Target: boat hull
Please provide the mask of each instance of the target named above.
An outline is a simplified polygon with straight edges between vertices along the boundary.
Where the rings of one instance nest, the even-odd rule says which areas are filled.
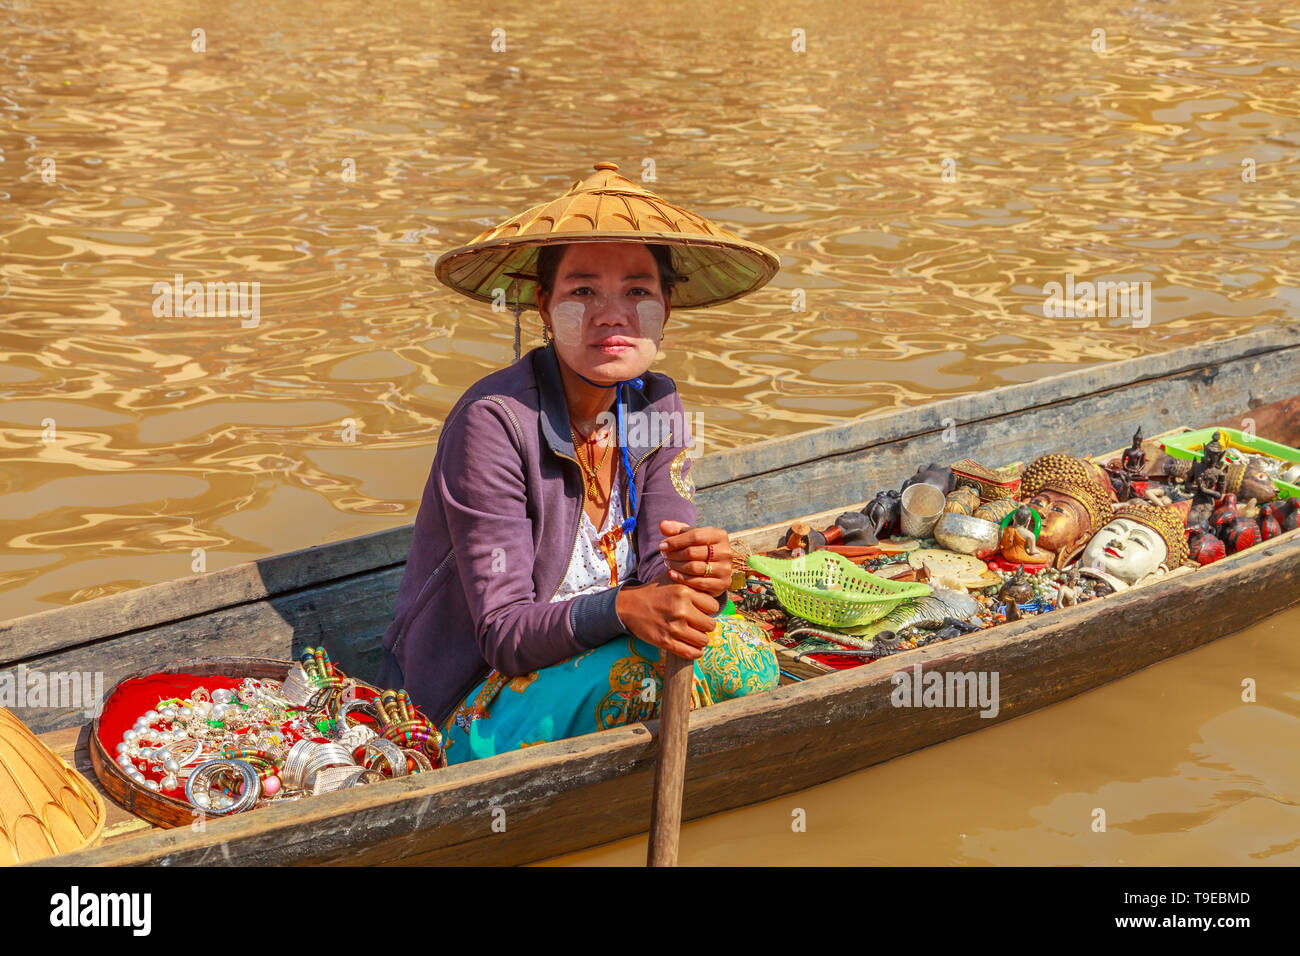
[[[1045,707],[1251,625],[1300,601],[1300,532],[1293,532],[1203,570],[858,667],[692,713],[683,818],[692,819],[781,796]],[[543,745],[421,776],[209,822],[205,832],[161,831],[57,858],[56,865],[387,864],[514,864],[531,862],[643,833],[649,820],[656,723],[650,722]],[[926,672],[998,672],[1000,699],[996,716],[984,717],[978,707],[894,707],[892,674],[918,665]]]

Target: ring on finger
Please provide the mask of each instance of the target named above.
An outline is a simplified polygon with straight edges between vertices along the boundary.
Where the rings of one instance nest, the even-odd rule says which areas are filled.
[[[706,565],[704,572],[704,577],[711,577],[711,571],[712,565],[710,560]]]
[[[714,545],[709,542],[706,560],[711,562],[714,555]]]

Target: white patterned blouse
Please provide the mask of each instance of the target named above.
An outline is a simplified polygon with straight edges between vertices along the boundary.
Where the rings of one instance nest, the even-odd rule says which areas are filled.
[[[622,503],[623,491],[626,484],[621,463],[617,469],[617,475],[606,516],[599,530],[583,508],[580,527],[565,578],[551,602],[566,600],[575,596],[609,588],[610,567],[600,545],[600,539],[603,534],[617,527],[624,519]],[[621,536],[615,550],[619,583],[626,581],[636,568],[636,556],[626,536]]]

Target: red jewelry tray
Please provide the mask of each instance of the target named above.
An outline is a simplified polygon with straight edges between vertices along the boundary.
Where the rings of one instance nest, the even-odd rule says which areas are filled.
[[[159,827],[174,828],[191,824],[199,811],[187,801],[153,791],[129,779],[116,760],[116,747],[123,735],[143,713],[155,708],[159,700],[187,696],[199,685],[210,691],[237,688],[244,678],[284,680],[293,661],[258,658],[218,657],[174,661],[153,672],[141,672],[122,679],[106,695],[102,712],[92,723],[88,750],[93,770],[107,793],[125,809]],[[377,697],[381,691],[371,685],[358,680],[359,691],[366,696]],[[358,721],[369,719],[358,713]]]

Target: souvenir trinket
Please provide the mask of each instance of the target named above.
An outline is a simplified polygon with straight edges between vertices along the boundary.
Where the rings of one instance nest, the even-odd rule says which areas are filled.
[[[943,548],[963,554],[982,556],[990,554],[997,548],[999,540],[999,529],[997,525],[983,518],[963,514],[947,513],[940,518],[933,531],[935,539]]]
[[[942,513],[945,502],[945,495],[937,486],[924,482],[918,482],[906,488],[901,494],[901,523],[903,535],[920,540],[930,536]]]
[[[378,735],[405,749],[411,749],[421,752],[432,761],[435,767],[445,766],[442,748],[442,735],[430,722],[413,707],[405,690],[385,691],[378,699],[377,706],[379,717]]]
[[[811,529],[807,522],[799,521],[794,523],[786,531],[782,537],[782,547],[786,548],[792,557],[804,555],[826,547],[827,543],[826,537],[823,533]]]
[[[1143,476],[1146,462],[1146,453],[1142,446],[1142,431],[1140,425],[1133,436],[1131,447],[1122,451],[1121,464],[1124,471],[1134,477]]]
[[[944,509],[945,514],[971,515],[981,504],[979,494],[973,487],[963,486],[955,489],[947,494]]]
[[[1271,474],[1256,462],[1243,460],[1225,463],[1224,467],[1226,491],[1237,495],[1239,499],[1253,499],[1261,503],[1270,502],[1277,498],[1278,490]]]
[[[878,542],[871,519],[866,515],[860,512],[845,512],[836,517],[835,526],[841,530],[841,543],[845,545],[866,547],[875,546]]]
[[[227,815],[336,788],[342,775],[330,775],[328,786],[319,782],[321,772],[333,768],[366,769],[356,759],[377,735],[362,719],[380,714],[376,704],[358,695],[359,684],[336,669],[322,648],[307,648],[298,662],[288,665],[285,681],[245,677],[236,687],[193,688],[188,696],[161,700],[126,730],[116,748],[116,768],[134,784],[173,801],[185,801],[209,815]],[[152,821],[174,826],[174,819],[161,803],[156,810],[136,810]],[[403,755],[393,774],[410,772],[411,760]],[[404,713],[410,729],[415,730],[424,717]],[[405,692],[387,692],[396,701]],[[366,781],[354,775],[352,784]]]
[[[1022,564],[1016,570],[1014,574],[1002,587],[998,592],[998,596],[1008,607],[1008,612],[1013,605],[1030,604],[1034,597],[1032,584]]]
[[[1261,511],[1256,520],[1260,530],[1260,541],[1266,541],[1276,537],[1283,533],[1282,527],[1272,513]]]
[[[956,487],[972,487],[984,501],[993,501],[1003,499],[1014,499],[1019,492],[1023,467],[1018,463],[998,469],[991,469],[967,457],[952,466]]]
[[[1235,513],[1234,509],[1219,518],[1220,512],[1216,512],[1214,524],[1217,536],[1223,541],[1228,554],[1233,554],[1257,544],[1261,539],[1261,531],[1257,521],[1244,515]]]
[[[955,488],[955,478],[953,468],[932,462],[923,468],[918,468],[915,474],[904,481],[899,491],[905,493],[907,489],[917,484],[928,484],[936,488],[945,496]]]
[[[981,560],[973,556],[935,548],[929,549],[918,549],[907,554],[907,565],[918,570],[927,565],[939,570],[945,575],[960,581],[962,589],[987,587],[991,584],[998,584],[1002,581],[996,574],[988,569]]]
[[[1015,498],[1006,497],[983,503],[974,510],[973,516],[990,522],[1000,527],[1004,519],[1015,510],[1019,505]]]
[[[999,538],[999,554],[1004,561],[1011,565],[1045,566],[1053,561],[1055,555],[1038,547],[1037,543],[1041,520],[1040,515],[1027,505],[1021,505],[1006,518]]]
[[[1225,557],[1227,553],[1225,545],[1221,539],[1206,527],[1200,526],[1190,529],[1188,545],[1191,558],[1202,566],[1210,564]]]
[[[1078,591],[1079,575],[1077,569],[1071,569],[1060,583],[1058,587],[1056,602],[1059,607],[1072,607],[1078,603]]]
[[[1114,517],[1090,540],[1080,560],[1080,567],[1103,572],[1131,586],[1162,568],[1167,570],[1179,567],[1187,560],[1186,528],[1177,509],[1156,507],[1135,502],[1123,505],[1115,511]]]
[[[1041,515],[1042,522],[1036,543],[1038,547],[1054,553],[1053,566],[1061,569],[1081,551],[1088,539],[1111,518],[1112,501],[1109,483],[1095,466],[1074,456],[1055,453],[1039,457],[1026,468],[1022,484],[1023,494],[1027,496],[1027,504]]]
[[[878,539],[897,537],[901,531],[901,493],[893,490],[881,491],[863,507],[863,513],[871,520],[873,532]]]

